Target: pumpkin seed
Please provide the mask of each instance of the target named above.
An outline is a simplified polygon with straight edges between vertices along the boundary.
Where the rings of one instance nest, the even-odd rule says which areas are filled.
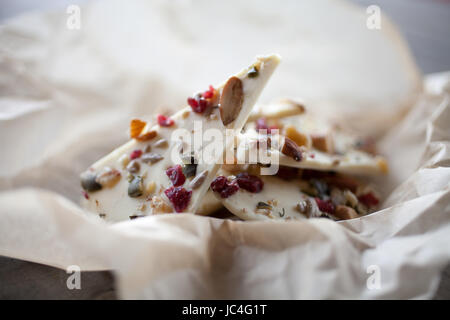
[[[102,189],[102,185],[100,184],[96,181],[96,177],[97,177],[95,173],[88,171],[86,171],[80,175],[81,183],[82,188],[87,191],[96,191]]]
[[[128,186],[128,195],[131,197],[138,197],[142,195],[143,193],[143,182],[142,177],[138,176],[135,176]]]

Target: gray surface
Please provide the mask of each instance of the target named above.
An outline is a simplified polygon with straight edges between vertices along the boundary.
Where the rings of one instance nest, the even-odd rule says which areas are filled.
[[[366,7],[373,4],[378,5],[384,13],[388,14],[397,24],[409,43],[417,62],[423,73],[429,73],[450,70],[450,2],[441,0],[384,0],[380,1],[372,0],[353,0]],[[3,257],[0,257],[0,299],[110,299],[115,298],[112,273],[106,272],[93,272],[81,273],[82,290],[68,290],[66,286],[67,275],[65,271],[46,266]],[[0,4],[0,21],[25,11],[54,7],[63,8],[69,4],[84,2],[79,0],[59,1],[43,0],[39,1],[15,0],[3,0]],[[443,272],[442,281],[434,299],[450,299],[450,265]]]

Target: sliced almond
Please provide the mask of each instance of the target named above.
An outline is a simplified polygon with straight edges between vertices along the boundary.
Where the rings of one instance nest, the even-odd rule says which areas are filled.
[[[208,170],[205,170],[199,174],[190,182],[189,187],[194,190],[195,189],[196,189],[202,185],[208,174]]]
[[[154,129],[143,134],[141,134],[137,137],[135,139],[139,141],[147,141],[153,139],[155,136],[156,138],[157,133]]]
[[[107,167],[105,167],[100,174],[96,177],[95,181],[104,187],[112,187],[119,181],[121,177],[121,173],[118,170]]]
[[[284,144],[281,152],[286,155],[293,158],[296,161],[301,161],[302,159],[302,151],[298,145],[295,142],[288,138],[285,138]]]
[[[219,101],[221,118],[224,125],[226,126],[234,121],[237,117],[242,107],[243,103],[243,87],[242,82],[239,78],[235,77],[229,78],[224,87]]]

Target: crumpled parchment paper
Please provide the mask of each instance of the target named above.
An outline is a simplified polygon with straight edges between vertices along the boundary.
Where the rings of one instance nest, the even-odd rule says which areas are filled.
[[[66,27],[67,13],[59,12],[26,15],[7,22],[0,30],[0,254],[63,268],[76,264],[84,270],[115,270],[120,298],[295,298],[431,298],[438,285],[440,272],[450,261],[450,168],[450,74],[440,74],[426,80],[423,91],[421,78],[403,41],[384,15],[381,30],[369,30],[366,26],[366,12],[341,1],[287,2],[280,8],[275,2],[252,2],[166,1],[95,2],[81,9],[81,29],[72,31]],[[77,204],[80,198],[79,173],[96,160],[127,140],[126,132],[129,119],[136,116],[151,120],[153,113],[177,109],[192,92],[220,81],[251,61],[253,55],[278,52],[285,59],[261,98],[262,102],[279,97],[302,97],[309,109],[379,137],[380,150],[389,160],[391,173],[374,181],[385,198],[381,211],[362,218],[338,223],[323,219],[293,222],[241,222],[183,214],[153,216],[111,225],[84,211]]]

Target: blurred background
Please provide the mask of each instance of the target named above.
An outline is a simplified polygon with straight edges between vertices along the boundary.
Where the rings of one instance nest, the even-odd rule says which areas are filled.
[[[418,65],[424,74],[450,70],[450,0],[349,0],[364,7],[372,5],[378,5],[382,11],[388,15],[397,25],[405,38],[406,38]],[[37,1],[29,0],[2,0],[0,6],[0,23],[3,23],[5,20],[26,12],[44,10],[63,9],[72,4],[81,4],[89,2],[91,0],[41,0]]]
[[[450,70],[450,0],[350,0],[364,7],[371,5],[378,5],[383,13],[387,14],[398,27],[408,42],[417,64],[421,71],[425,74]],[[113,276],[108,272],[91,272],[85,273],[85,290],[67,290],[65,284],[67,276],[64,271],[42,265],[8,258],[0,257],[0,299],[34,298],[49,299],[88,299],[92,298],[103,299],[115,298]],[[86,4],[89,0],[42,0],[38,1],[28,0],[1,0],[0,5],[0,24],[18,15],[32,11],[51,10],[65,10],[70,4]],[[450,299],[450,268],[447,268],[444,272],[441,284],[434,299]]]

